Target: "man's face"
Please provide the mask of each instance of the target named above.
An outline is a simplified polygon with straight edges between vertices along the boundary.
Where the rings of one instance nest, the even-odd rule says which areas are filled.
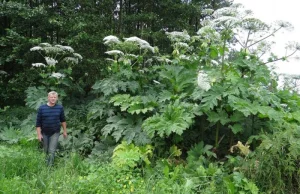
[[[51,104],[56,104],[56,103],[58,99],[59,98],[55,95],[48,95],[48,102]]]

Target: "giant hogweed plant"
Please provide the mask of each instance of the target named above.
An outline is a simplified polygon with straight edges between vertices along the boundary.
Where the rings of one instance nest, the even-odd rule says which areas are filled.
[[[74,52],[73,48],[69,46],[55,45],[54,46],[48,43],[40,43],[39,45],[34,47],[29,50],[33,52],[37,52],[41,57],[42,55],[43,62],[33,63],[32,65],[32,69],[38,72],[41,78],[41,86],[35,87],[29,87],[26,91],[27,94],[26,103],[29,107],[36,108],[42,103],[45,102],[45,93],[50,90],[55,90],[59,92],[61,98],[65,97],[65,88],[70,87],[72,80],[71,73],[72,75],[72,67],[77,64],[82,60],[82,56],[79,54]]]
[[[111,73],[109,77],[99,81],[93,87],[94,91],[104,96],[105,103],[112,108],[110,115],[106,114],[107,124],[100,130],[105,136],[113,135],[118,142],[123,139],[135,142],[136,134],[143,134],[147,142],[138,141],[147,144],[149,139],[160,138],[173,141],[174,135],[183,136],[186,130],[204,132],[208,134],[214,133],[214,147],[218,148],[220,143],[227,137],[228,147],[241,137],[247,139],[252,135],[258,134],[261,130],[270,132],[275,130],[272,126],[276,123],[283,123],[298,120],[286,111],[286,105],[282,105],[283,98],[278,94],[277,85],[277,75],[270,71],[266,64],[272,61],[284,60],[299,49],[298,44],[292,44],[288,48],[293,50],[291,54],[283,57],[275,57],[272,53],[267,61],[263,61],[262,54],[266,54],[266,39],[284,27],[289,27],[289,24],[280,22],[276,30],[259,20],[249,16],[250,11],[240,12],[237,6],[217,10],[203,22],[203,26],[195,36],[190,36],[186,31],[180,32],[166,32],[174,49],[170,55],[161,55],[155,47],[151,47],[147,42],[136,37],[127,38],[124,42],[113,36],[104,37],[105,44],[111,49],[106,53],[113,57],[108,60],[107,70]],[[244,41],[239,31],[248,31]],[[196,121],[200,119],[207,124],[198,126]],[[236,44],[241,44],[238,51]],[[133,117],[136,122],[131,122]]]

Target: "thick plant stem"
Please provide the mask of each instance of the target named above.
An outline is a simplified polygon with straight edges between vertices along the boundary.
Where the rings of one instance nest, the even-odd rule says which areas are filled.
[[[225,57],[225,53],[226,43],[226,39],[225,39],[223,44],[223,48],[222,61],[221,61],[222,63],[221,72],[224,79],[224,69],[225,63],[224,65]]]
[[[219,144],[219,134],[220,126],[220,122],[218,122],[217,125],[216,129],[215,142],[215,148],[218,148]]]

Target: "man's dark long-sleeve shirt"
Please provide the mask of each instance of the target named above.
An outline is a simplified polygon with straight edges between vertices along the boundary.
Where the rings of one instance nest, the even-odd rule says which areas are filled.
[[[46,104],[39,107],[36,122],[36,127],[41,127],[41,131],[46,134],[49,135],[60,131],[61,123],[61,122],[65,122],[65,118],[63,106],[56,104],[56,105],[51,107]]]

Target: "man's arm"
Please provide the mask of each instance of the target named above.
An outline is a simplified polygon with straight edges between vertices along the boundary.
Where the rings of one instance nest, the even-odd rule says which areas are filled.
[[[41,128],[40,127],[36,127],[37,135],[39,141],[42,141],[43,137],[41,133]]]
[[[67,127],[66,122],[62,122],[61,124],[63,128],[63,135],[65,139],[67,136]]]
[[[37,137],[39,141],[42,141],[43,137],[41,133],[41,119],[42,121],[41,114],[41,106],[38,110],[36,121],[36,125]]]

